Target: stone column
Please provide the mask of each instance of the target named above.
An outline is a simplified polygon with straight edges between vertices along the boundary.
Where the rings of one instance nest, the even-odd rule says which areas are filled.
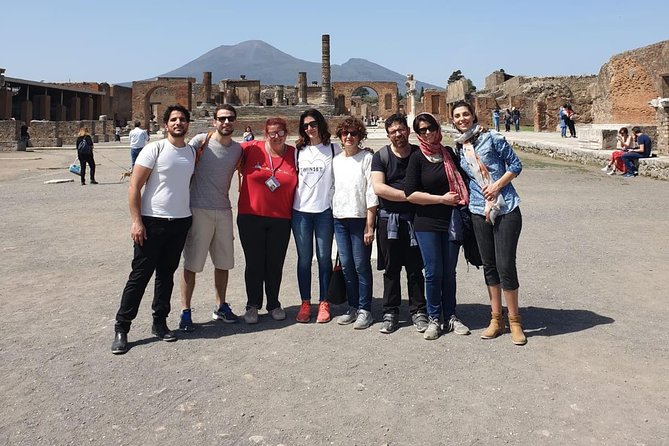
[[[298,105],[307,105],[307,72],[298,72]]]
[[[277,106],[284,105],[284,85],[280,85],[276,87],[274,98],[276,107]]]
[[[202,76],[203,94],[203,104],[210,104],[212,103],[211,99],[212,95],[212,72],[203,72]]]
[[[533,124],[535,132],[539,132],[547,130],[546,120],[547,108],[546,103],[542,101],[537,101],[534,108]],[[502,117],[500,112],[500,122]]]
[[[94,107],[93,98],[89,96],[87,97],[81,98],[82,107],[81,114],[81,118],[84,120],[93,120]]]
[[[56,105],[55,118],[55,120],[62,121],[63,121],[67,120],[67,109],[65,105],[59,104],[60,105]]]
[[[28,124],[32,121],[33,117],[33,105],[32,101],[22,101],[20,109],[21,109],[21,113],[20,120]]]
[[[9,90],[0,90],[0,120],[7,120],[11,119],[12,109],[12,92]]]
[[[657,131],[657,146],[655,150],[658,153],[665,154],[663,155],[669,154],[669,107],[659,107],[656,109]]]
[[[70,101],[70,104],[68,116],[68,120],[77,121],[81,119],[81,98],[77,97],[73,97]]]
[[[44,120],[50,120],[51,116],[50,117],[51,107],[51,98],[46,94],[42,95],[36,95],[34,98],[36,102],[37,108],[36,113],[37,119]]]
[[[327,33],[322,36],[322,80],[321,84],[322,92],[322,104],[327,105],[332,105],[333,103],[331,84],[331,76],[330,53],[330,37]]]
[[[405,81],[406,91],[407,105],[408,111],[407,120],[410,127],[411,127],[416,114],[415,93],[416,95],[416,82],[414,78],[413,74],[408,74],[406,82]]]

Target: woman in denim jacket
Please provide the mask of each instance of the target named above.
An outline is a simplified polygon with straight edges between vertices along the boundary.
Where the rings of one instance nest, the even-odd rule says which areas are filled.
[[[522,225],[522,218],[519,206],[520,199],[511,182],[522,170],[522,165],[518,157],[504,137],[497,132],[484,130],[479,125],[473,106],[465,101],[460,101],[454,104],[451,114],[454,126],[462,134],[455,140],[460,156],[460,165],[469,176],[470,197],[469,208],[472,214],[472,221],[483,264],[485,280],[490,298],[492,317],[488,327],[480,336],[484,339],[492,339],[502,334],[504,327],[502,311],[502,292],[508,309],[509,324],[512,342],[517,345],[523,345],[527,342],[522,327],[518,307],[518,290],[519,286],[516,267],[516,252]]]

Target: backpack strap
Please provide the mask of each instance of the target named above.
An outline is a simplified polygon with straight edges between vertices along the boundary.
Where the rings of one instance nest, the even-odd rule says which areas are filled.
[[[334,145],[333,143],[329,144],[331,145],[331,153],[333,159],[335,155],[334,152]]]
[[[205,147],[207,146],[210,139],[214,132],[209,131],[203,143],[198,147],[196,151],[195,158],[195,164],[197,165],[199,162]]]
[[[382,162],[384,166],[385,170],[384,174],[387,173],[388,167],[389,167],[390,147],[389,145],[385,145],[379,152],[379,155]]]

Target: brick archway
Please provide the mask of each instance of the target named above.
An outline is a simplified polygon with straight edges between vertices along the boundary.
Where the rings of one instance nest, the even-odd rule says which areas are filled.
[[[132,113],[133,121],[138,120],[142,123],[145,129],[150,129],[150,119],[151,115],[150,104],[151,95],[159,88],[163,88],[170,93],[170,101],[173,96],[173,102],[167,105],[181,104],[189,110],[191,110],[192,86],[195,82],[195,78],[164,78],[160,77],[155,80],[149,81],[134,81],[132,87]],[[162,117],[155,117],[161,125],[162,123]]]
[[[350,110],[351,98],[354,91],[361,87],[369,88],[375,91],[378,96],[378,116],[384,119],[399,110],[397,88],[397,82],[384,82],[374,81],[372,82],[358,81],[352,82],[333,82],[333,95],[336,99],[336,114],[350,114]]]

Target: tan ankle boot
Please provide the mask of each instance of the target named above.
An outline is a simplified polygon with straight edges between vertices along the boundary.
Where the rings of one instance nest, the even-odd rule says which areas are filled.
[[[511,336],[512,342],[517,345],[525,345],[527,342],[526,336],[524,334],[523,329],[521,323],[521,318],[518,314],[518,316],[510,316],[508,317]]]
[[[502,313],[491,313],[491,320],[489,326],[484,331],[481,335],[481,339],[491,339],[495,338],[503,333],[504,329],[504,323]]]

